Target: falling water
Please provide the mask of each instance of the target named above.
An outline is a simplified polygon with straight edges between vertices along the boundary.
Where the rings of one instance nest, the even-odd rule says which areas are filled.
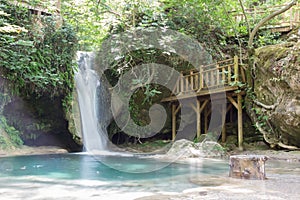
[[[80,109],[82,129],[83,135],[84,146],[86,151],[90,152],[95,151],[102,151],[107,150],[107,135],[106,128],[103,124],[99,123],[99,117],[97,109],[106,106],[100,106],[96,104],[101,103],[101,95],[106,95],[99,93],[99,88],[101,88],[101,84],[100,79],[97,73],[93,70],[94,60],[94,54],[85,52],[78,52],[78,64],[79,68],[77,73],[75,77],[76,87],[78,95],[78,100]],[[100,101],[98,100],[100,95]]]

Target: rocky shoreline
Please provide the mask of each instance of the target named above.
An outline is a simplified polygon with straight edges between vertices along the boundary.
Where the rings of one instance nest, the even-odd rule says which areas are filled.
[[[0,157],[16,156],[33,155],[52,154],[57,154],[68,153],[68,151],[67,150],[60,147],[52,146],[45,146],[33,147],[27,146],[23,146],[21,147],[9,150],[1,150],[0,148]]]
[[[268,157],[268,160],[274,160],[292,162],[300,162],[300,150],[296,151],[274,150],[270,149],[262,150],[252,150],[252,149],[241,151],[237,149],[226,153],[228,157],[232,155],[264,155]],[[12,150],[1,150],[0,148],[0,157],[16,156],[29,155],[53,154],[59,154],[68,153],[68,151],[67,150],[60,147],[52,146],[43,146],[35,147],[27,146],[23,146]]]

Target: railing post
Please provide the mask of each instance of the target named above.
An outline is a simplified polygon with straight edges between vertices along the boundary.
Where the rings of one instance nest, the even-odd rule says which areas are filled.
[[[194,74],[192,70],[190,72],[190,80],[191,90],[194,90],[194,76],[193,78]]]
[[[229,87],[230,86],[232,81],[232,74],[231,69],[231,65],[228,65],[228,71],[227,78]]]
[[[223,85],[229,84],[227,83],[226,82],[225,69],[226,68],[222,67],[222,79]]]
[[[184,79],[183,72],[180,72],[180,92],[179,93],[185,92],[184,91]]]
[[[178,77],[175,85],[172,91],[173,94],[177,95],[179,93],[180,89],[180,83],[179,83],[180,81],[180,77]]]
[[[189,77],[187,74],[185,77],[185,92],[189,91],[190,88],[188,87],[190,86],[189,83]]]
[[[196,72],[195,75],[195,83],[194,88],[195,86],[194,90],[197,91],[199,88],[199,72]]]
[[[239,80],[239,69],[238,60],[238,56],[234,56],[234,68],[235,82],[236,84]]]

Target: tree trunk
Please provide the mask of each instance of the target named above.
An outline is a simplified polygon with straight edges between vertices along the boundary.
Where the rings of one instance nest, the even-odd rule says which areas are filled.
[[[235,178],[246,179],[255,179],[262,180],[266,179],[265,166],[265,162],[268,158],[266,156],[254,155],[237,155],[233,156],[230,156],[230,168],[229,177]]]

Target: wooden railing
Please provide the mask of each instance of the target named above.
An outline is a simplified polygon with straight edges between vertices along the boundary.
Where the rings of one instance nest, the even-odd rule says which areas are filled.
[[[198,69],[194,69],[189,71],[181,72],[179,77],[173,90],[174,95],[182,94],[192,92],[199,92],[203,90],[211,90],[224,87],[236,87],[240,83],[245,81],[245,74],[243,69],[239,63],[239,60],[237,56],[233,57],[235,58],[222,61],[212,64],[204,66],[200,66]]]
[[[274,20],[272,20],[264,26],[261,28],[266,28],[270,29],[274,28],[274,29],[282,27],[287,27],[289,30],[296,26],[300,25],[300,5],[298,2],[296,5],[290,8],[290,9],[276,17]],[[262,19],[265,15],[270,14],[282,8],[287,5],[277,5],[279,6],[265,7],[266,8],[255,7],[251,9],[246,9],[245,12],[248,17],[253,20],[258,19]],[[239,23],[245,21],[245,17],[244,14],[236,11],[232,11],[231,13],[233,16],[236,23]]]

